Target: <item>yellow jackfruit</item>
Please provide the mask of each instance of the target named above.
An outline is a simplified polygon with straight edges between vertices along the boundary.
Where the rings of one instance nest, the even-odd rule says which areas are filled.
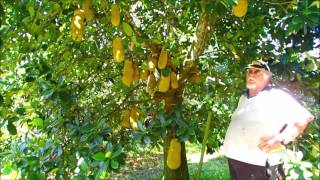
[[[136,130],[138,127],[137,122],[132,120],[131,118],[130,120],[130,127],[134,130]]]
[[[147,80],[149,72],[147,71],[149,70],[145,70],[143,68],[140,72],[140,79],[143,80]]]
[[[161,51],[158,62],[158,68],[160,69],[164,69],[166,67],[168,59],[168,52],[165,50],[161,50]]]
[[[81,16],[83,19],[85,16],[85,11],[82,9],[76,9],[74,12],[74,16]]]
[[[82,39],[84,31],[84,20],[85,22],[84,14],[84,10],[80,9],[76,9],[74,12],[74,15],[71,22],[71,28],[70,32],[71,38],[75,41],[80,42]]]
[[[112,44],[113,48],[122,49],[123,49],[122,40],[120,37],[115,37]]]
[[[113,41],[113,57],[116,62],[122,62],[124,59],[124,50],[122,45],[122,41],[120,37],[116,37]]]
[[[168,152],[167,161],[167,165],[170,169],[174,170],[179,168],[181,164],[181,145],[177,138],[173,138],[170,142],[170,146]]]
[[[125,110],[122,115],[122,119],[121,126],[125,128],[130,128],[130,117],[131,111],[129,110]]]
[[[135,130],[136,129],[138,128],[137,123],[138,118],[139,120],[140,114],[137,108],[135,107],[134,106],[131,110],[130,115],[130,124],[131,128]]]
[[[157,63],[157,59],[154,57],[150,56],[148,60],[148,67],[149,71],[154,72],[156,68]]]
[[[159,91],[162,92],[167,92],[169,89],[170,85],[170,71],[169,69],[165,69],[161,74],[159,85]],[[165,71],[169,71],[169,72],[165,72]]]
[[[115,61],[118,62],[122,62],[124,59],[124,53],[123,49],[113,49],[113,56]]]
[[[120,22],[120,9],[117,4],[112,4],[111,9],[111,22],[113,26],[119,26]]]
[[[131,82],[132,84],[133,78],[133,64],[131,60],[126,60],[124,64],[123,73],[122,81],[126,86],[130,86]]]
[[[238,0],[238,1],[237,5],[233,6],[232,9],[234,15],[238,17],[242,17],[246,15],[248,7],[248,0]]]
[[[94,16],[94,13],[92,8],[92,4],[91,0],[85,0],[82,5],[82,9],[84,10],[84,14],[87,21],[89,21],[93,20]]]
[[[146,90],[149,94],[150,93],[154,92],[154,90],[156,86],[156,81],[155,77],[153,73],[150,73],[148,77],[147,85]]]
[[[140,115],[140,113],[137,107],[133,107],[130,112],[130,119],[135,120],[133,121],[137,121],[139,119]]]
[[[171,80],[170,78],[171,86],[173,89],[177,89],[178,87],[178,83],[177,76],[175,72],[171,71],[170,76]]]
[[[139,80],[139,71],[136,65],[134,63],[133,66],[133,82],[135,82]]]

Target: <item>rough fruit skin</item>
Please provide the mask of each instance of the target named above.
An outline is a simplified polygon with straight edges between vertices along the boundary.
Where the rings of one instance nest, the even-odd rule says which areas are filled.
[[[85,17],[84,10],[82,9],[78,9],[74,11],[74,15],[71,22],[71,28],[70,33],[72,40],[77,41],[75,42],[80,42],[82,39],[84,31],[84,25]]]
[[[113,41],[112,46],[113,44],[113,57],[116,62],[122,62],[124,59],[124,51],[121,38],[120,37],[116,37]]]
[[[168,58],[168,52],[165,50],[161,50],[161,51],[158,62],[158,68],[160,69],[164,69],[166,67]]]
[[[140,76],[139,75],[139,71],[136,65],[134,63],[133,66],[133,82],[137,82],[138,81]]]
[[[162,92],[167,92],[169,90],[170,84],[170,75],[166,76],[165,77],[162,73],[161,76],[159,84],[159,91]]]
[[[248,7],[248,1],[246,0],[238,0],[238,4],[232,7],[233,14],[238,17],[242,17],[246,15]]]
[[[149,93],[152,93],[154,90],[156,85],[156,81],[155,77],[153,73],[150,73],[148,78],[146,91]]]
[[[115,37],[113,41],[113,45],[112,43],[113,47],[114,48],[121,49],[119,48],[123,49],[122,40],[120,37]]]
[[[136,129],[138,128],[137,123],[138,118],[139,120],[140,114],[137,108],[135,107],[134,106],[131,110],[130,115],[130,124],[131,128],[135,130]]]
[[[94,16],[94,13],[92,8],[92,4],[91,0],[85,0],[82,5],[82,9],[83,8],[86,20],[89,21],[93,20]]]
[[[177,89],[178,87],[178,83],[177,76],[175,72],[171,71],[170,76],[171,87],[174,89]]]
[[[133,65],[132,61],[128,60],[126,60],[124,64],[123,73],[122,81],[126,86],[130,86],[131,82],[132,84],[133,78]]]
[[[119,26],[120,22],[120,10],[117,4],[112,4],[111,9],[111,22],[113,26]]]
[[[133,107],[130,112],[130,119],[131,119],[135,121],[137,121],[139,119],[140,115],[139,110],[138,111],[137,107]]]
[[[168,153],[167,161],[167,165],[170,169],[174,170],[179,168],[181,164],[181,145],[177,138],[173,138],[170,142],[170,145]]]
[[[113,56],[115,61],[118,62],[122,62],[124,59],[124,53],[123,49],[113,49]]]
[[[122,119],[121,126],[124,128],[130,128],[130,117],[131,111],[127,109],[127,110],[124,111],[122,115]]]

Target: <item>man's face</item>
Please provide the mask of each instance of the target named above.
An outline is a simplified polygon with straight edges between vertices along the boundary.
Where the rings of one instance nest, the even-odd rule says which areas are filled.
[[[266,70],[262,69],[254,68],[249,68],[248,70],[247,68],[247,73],[246,80],[247,88],[250,89],[262,89],[269,83],[270,79],[270,75],[267,74]]]

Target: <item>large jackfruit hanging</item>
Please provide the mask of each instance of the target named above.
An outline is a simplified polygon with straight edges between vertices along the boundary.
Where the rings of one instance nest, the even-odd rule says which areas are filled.
[[[170,142],[170,145],[167,158],[167,165],[170,169],[174,170],[179,168],[181,164],[181,145],[177,138],[173,138]]]

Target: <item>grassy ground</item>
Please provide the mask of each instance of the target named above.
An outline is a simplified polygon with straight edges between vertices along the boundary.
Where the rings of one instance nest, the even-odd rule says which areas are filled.
[[[226,159],[223,157],[219,157],[215,159],[212,159],[204,163],[203,162],[201,177],[200,175],[200,180],[228,180],[229,178],[229,172]],[[198,170],[198,163],[189,164],[191,163],[188,164],[189,168],[189,172],[190,178],[191,180],[196,179],[197,172]],[[158,176],[153,177],[153,180],[160,180],[162,179],[162,175],[158,175]]]
[[[163,160],[162,151],[153,150],[149,152],[136,153],[129,157],[127,161],[127,165],[121,169],[119,173],[113,175],[111,179],[117,180],[115,179],[146,180],[162,180]],[[203,165],[202,166],[201,180],[229,180],[229,172],[226,159],[225,157],[221,156],[217,153],[213,155],[209,155],[205,156]],[[198,170],[198,164],[200,157],[201,145],[196,145],[187,143],[186,145],[189,173],[191,180],[196,179],[196,175]]]

